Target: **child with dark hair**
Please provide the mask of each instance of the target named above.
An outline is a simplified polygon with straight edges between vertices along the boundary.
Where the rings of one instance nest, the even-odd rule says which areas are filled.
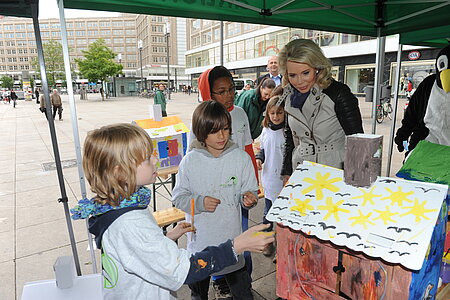
[[[92,191],[97,195],[93,199],[81,199],[77,206],[71,210],[73,220],[89,218],[89,231],[94,234],[97,247],[102,250],[103,284],[104,299],[130,300],[145,299],[172,300],[176,299],[175,291],[185,284],[193,283],[206,278],[210,275],[238,262],[238,255],[244,251],[262,251],[264,245],[273,241],[273,236],[254,234],[268,227],[263,225],[256,226],[241,234],[237,234],[211,247],[206,246],[192,255],[184,249],[179,249],[174,241],[186,232],[190,231],[191,225],[184,222],[179,224],[165,236],[151,213],[147,208],[150,202],[151,192],[145,185],[154,183],[157,176],[157,158],[153,156],[153,142],[143,128],[130,124],[113,124],[89,132],[84,144],[83,167]]]
[[[230,114],[232,121],[232,131],[231,140],[241,149],[248,153],[252,161],[256,180],[258,181],[258,173],[255,156],[252,145],[253,141],[251,135],[249,121],[245,112],[242,108],[234,105],[235,95],[235,86],[232,75],[228,69],[222,66],[217,66],[203,72],[199,78],[199,92],[203,101],[214,100],[224,105]],[[219,278],[214,278],[213,286],[218,290],[223,290],[223,293],[219,291],[218,293],[223,295],[222,299],[228,295],[226,283]],[[242,209],[242,229],[245,230],[248,228],[248,210]],[[246,264],[250,275],[252,271],[252,262],[250,253],[245,253]],[[196,138],[192,131],[189,137],[189,144]]]
[[[188,251],[195,252],[209,245],[215,246],[235,237],[242,232],[241,219],[241,208],[248,210],[256,205],[258,188],[250,157],[235,144],[230,138],[232,131],[232,122],[230,114],[222,104],[216,101],[207,101],[200,104],[193,113],[192,128],[196,138],[191,144],[191,149],[180,163],[175,187],[173,191],[172,200],[174,205],[187,213],[186,220],[190,220],[191,199],[195,200],[195,221],[196,233],[188,239]],[[239,256],[238,263],[212,275],[224,275],[225,280],[229,287],[233,299],[253,299],[251,288],[251,278],[246,269],[243,256]],[[209,278],[189,285],[192,292],[193,299],[208,299]]]

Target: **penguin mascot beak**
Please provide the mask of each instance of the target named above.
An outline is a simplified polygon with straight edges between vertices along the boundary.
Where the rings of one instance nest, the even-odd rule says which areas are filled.
[[[450,58],[450,45],[440,51],[436,60],[436,71],[437,76],[436,77],[437,85],[447,93],[449,93],[450,91],[450,64],[449,66]]]

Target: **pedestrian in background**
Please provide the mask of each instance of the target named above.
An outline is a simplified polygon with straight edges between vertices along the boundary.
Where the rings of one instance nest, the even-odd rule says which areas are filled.
[[[40,103],[39,98],[39,89],[36,88],[35,90],[36,104],[39,104]]]
[[[57,89],[54,89],[52,94],[51,97],[51,101],[53,109],[53,119],[55,119],[56,113],[58,110],[59,120],[60,121],[62,121],[62,111],[63,111],[61,98],[59,94],[58,93]]]
[[[16,101],[18,98],[15,92],[13,91],[11,91],[10,97],[12,101],[13,99],[13,106],[15,109],[16,105]]]
[[[155,105],[157,104],[161,105],[162,116],[165,117],[167,117],[166,106],[167,101],[164,94],[165,87],[164,84],[159,84],[158,88],[159,88],[155,93],[154,99],[154,103]]]

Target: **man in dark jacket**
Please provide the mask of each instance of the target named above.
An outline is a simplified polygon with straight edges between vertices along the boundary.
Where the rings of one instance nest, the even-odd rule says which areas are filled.
[[[276,85],[277,86],[281,84],[281,80],[282,78],[281,74],[279,74],[278,64],[278,60],[277,56],[270,56],[268,60],[267,66],[266,70],[270,72],[260,77],[255,81],[255,86],[259,84],[263,78],[267,77],[275,81]]]

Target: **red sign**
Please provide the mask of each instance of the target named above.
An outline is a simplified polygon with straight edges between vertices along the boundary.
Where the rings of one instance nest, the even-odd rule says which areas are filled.
[[[418,51],[412,51],[408,53],[408,59],[411,60],[418,60],[420,57],[420,52]]]

